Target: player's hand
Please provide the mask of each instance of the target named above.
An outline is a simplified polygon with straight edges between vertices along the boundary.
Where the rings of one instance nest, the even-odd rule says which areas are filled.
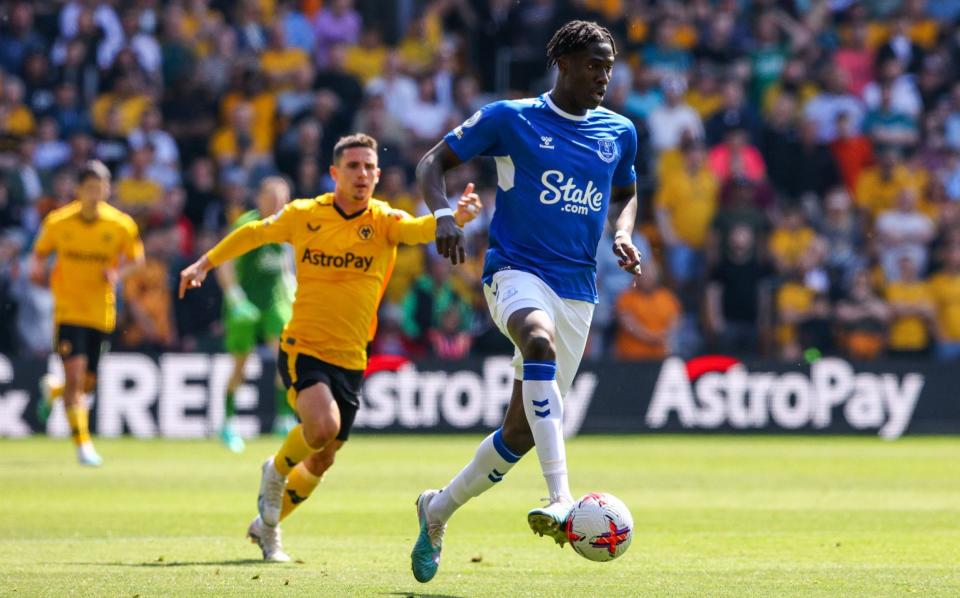
[[[641,275],[641,256],[639,250],[634,246],[630,237],[626,232],[618,231],[615,235],[612,249],[614,253],[618,258],[618,265],[625,271],[635,276]]]
[[[103,272],[104,272],[104,276],[108,283],[112,287],[116,287],[120,279],[120,274],[118,268],[105,268]]]
[[[475,219],[480,213],[483,206],[478,194],[474,192],[474,183],[469,183],[458,201],[455,213],[455,218],[457,225],[461,227]]]
[[[450,216],[443,216],[437,219],[436,226],[436,245],[438,253],[444,257],[450,259],[451,263],[455,265],[459,263],[465,262],[465,252],[463,232],[456,222],[455,218]],[[473,189],[473,184],[469,183],[464,191],[464,195],[472,193]]]
[[[205,279],[209,271],[208,262],[205,255],[198,260],[186,268],[181,271],[178,296],[181,300],[185,295],[186,290],[200,287]]]
[[[36,262],[31,265],[29,273],[29,279],[35,286],[46,287],[48,284],[46,265],[40,262]]]

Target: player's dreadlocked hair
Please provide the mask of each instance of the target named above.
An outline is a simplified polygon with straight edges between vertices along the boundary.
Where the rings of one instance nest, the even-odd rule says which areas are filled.
[[[617,50],[613,37],[609,30],[596,22],[579,20],[574,20],[565,24],[556,31],[547,45],[548,67],[556,65],[559,58],[563,55],[581,50],[596,42],[610,42],[615,55]]]

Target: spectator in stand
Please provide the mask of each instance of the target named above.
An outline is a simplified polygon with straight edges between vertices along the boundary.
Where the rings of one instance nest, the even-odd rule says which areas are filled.
[[[220,102],[220,118],[223,124],[230,123],[235,116],[234,109],[240,104],[248,104],[252,112],[249,116],[250,126],[244,124],[244,128],[248,130],[253,146],[257,153],[268,153],[276,140],[276,94],[269,89],[265,76],[258,70],[252,69],[244,71],[239,83],[239,87],[234,89],[222,98]],[[214,139],[224,129],[214,133]],[[218,152],[211,152],[216,156]]]
[[[835,66],[830,66],[825,69],[823,77],[822,91],[809,101],[804,110],[804,119],[816,123],[817,130],[817,140],[821,143],[831,143],[838,137],[837,125],[839,116],[844,113],[850,120],[850,126],[857,131],[861,129],[864,113],[864,107],[859,98],[848,91],[849,86],[844,72]]]
[[[831,283],[831,288],[848,288],[852,283],[853,275],[866,266],[864,252],[866,245],[863,220],[853,208],[853,204],[848,193],[843,189],[838,187],[828,192],[824,200],[824,209],[820,217],[820,224],[817,228],[817,233],[825,245],[826,259],[825,264]]]
[[[53,87],[55,82],[48,57],[42,50],[33,50],[25,59],[23,70],[23,82],[25,86],[25,103],[35,117],[47,116],[54,103],[54,92]]]
[[[864,132],[870,137],[875,146],[885,146],[912,147],[917,141],[919,137],[919,130],[916,120],[906,112],[898,111],[892,103],[892,85],[883,85],[879,90],[880,97],[879,104],[868,112],[863,125]]]
[[[939,360],[954,362],[960,359],[960,242],[953,241],[945,250],[944,269],[932,276],[929,282],[930,288],[937,310],[936,324],[934,329],[937,342],[937,356]]]
[[[427,336],[431,354],[438,359],[447,360],[460,360],[468,357],[472,341],[468,329],[464,327],[462,319],[464,311],[454,304],[446,308],[439,317],[438,326],[429,330]]]
[[[314,21],[314,31],[316,38],[316,66],[321,69],[327,66],[330,48],[338,44],[354,45],[359,40],[362,23],[359,13],[355,10],[353,0],[332,0],[319,11]]]
[[[271,26],[267,33],[267,46],[260,56],[259,67],[266,77],[269,86],[274,90],[285,90],[292,87],[299,71],[310,67],[309,55],[302,49],[288,44],[284,27],[282,23],[278,21]]]
[[[133,151],[130,157],[129,168],[125,169],[124,175],[119,178],[115,186],[114,193],[117,207],[132,215],[142,227],[149,213],[161,210],[164,197],[164,187],[149,175],[148,170],[153,161],[153,149],[151,145],[147,144]]]
[[[816,250],[818,243],[818,238],[815,230],[808,224],[802,208],[798,206],[788,206],[784,211],[779,224],[772,233],[769,242],[769,251],[773,262],[778,272],[786,275],[799,268],[810,253]]]
[[[848,35],[841,38],[841,47],[834,53],[833,62],[843,73],[848,85],[848,91],[855,96],[862,96],[864,89],[873,78],[874,66],[875,59],[873,50],[868,43],[868,33],[869,29],[867,21],[855,21],[849,28]]]
[[[219,27],[215,31],[210,49],[204,55],[200,55],[197,66],[196,80],[202,82],[203,86],[219,97],[227,90],[230,80],[232,66],[238,52],[238,42],[237,33],[232,27]]]
[[[433,78],[427,75],[423,75],[419,79],[417,85],[418,94],[415,100],[409,107],[402,121],[408,132],[416,140],[431,143],[447,130],[452,114],[449,107],[440,102],[437,94]]]
[[[877,59],[880,64],[895,59],[902,71],[914,74],[919,72],[925,55],[923,49],[911,39],[912,19],[907,13],[903,12],[895,16],[887,42],[878,49]]]
[[[121,165],[126,162],[130,154],[130,149],[127,132],[125,133],[119,106],[111,106],[106,114],[104,127],[96,135],[94,150],[96,158],[103,162],[114,174],[118,171]]]
[[[56,120],[51,117],[45,117],[40,120],[38,131],[37,143],[33,158],[33,165],[42,173],[49,173],[58,168],[69,159],[70,149],[68,144],[60,138],[58,126]]]
[[[922,101],[912,76],[905,75],[899,62],[895,58],[879,62],[877,79],[869,83],[864,89],[863,94],[864,102],[869,110],[879,110],[882,106],[885,87],[889,94],[888,105],[883,109],[904,114],[912,118],[917,118],[922,108]]]
[[[346,59],[346,47],[342,45],[336,45],[330,49],[326,67],[317,72],[314,81],[314,89],[322,92],[326,91],[333,92],[341,101],[345,108],[343,118],[352,119],[364,100],[364,90],[359,79],[352,74],[346,71],[345,63]]]
[[[347,47],[344,58],[344,70],[358,79],[364,85],[383,72],[388,50],[382,41],[380,32],[373,28],[367,28],[360,33],[359,44]]]
[[[691,55],[687,50],[677,44],[677,22],[670,18],[665,18],[656,26],[653,43],[642,50],[642,60],[659,78],[664,79],[671,77],[684,77],[691,65]]]
[[[737,81],[727,81],[722,88],[722,105],[705,124],[706,141],[709,146],[713,146],[728,139],[728,134],[734,130],[742,130],[746,132],[751,143],[758,139],[760,127],[760,121],[753,110],[746,101],[742,85]]]
[[[768,265],[761,260],[753,228],[744,224],[737,224],[731,228],[728,235],[723,239],[724,249],[718,262],[711,271],[706,292],[705,325],[716,349],[726,354],[742,354],[755,352],[759,347],[759,325],[763,309],[762,292],[764,281],[773,273]]]
[[[692,107],[706,124],[708,139],[710,136],[710,128],[709,119],[720,110],[724,108],[725,98],[720,86],[717,72],[712,67],[702,66],[695,70],[691,87],[685,97],[685,103]]]
[[[191,163],[185,182],[186,201],[184,209],[184,214],[190,222],[196,231],[206,230],[213,231],[220,231],[226,225],[224,207],[216,186],[216,169],[212,160],[207,157],[199,157]]]
[[[118,343],[122,348],[160,352],[171,347],[175,339],[169,265],[172,253],[179,244],[176,238],[176,228],[168,224],[146,230],[144,242],[146,259],[143,264],[130,271],[124,279],[122,293],[124,304],[118,319]]]
[[[899,263],[899,274],[897,278],[887,283],[885,289],[885,297],[891,311],[891,320],[888,343],[888,356],[919,359],[929,356],[931,347],[931,331],[936,324],[936,305],[930,286],[920,278],[914,261],[907,256],[901,256]]]
[[[680,322],[682,310],[679,300],[674,293],[660,283],[659,267],[655,261],[651,260],[644,265],[642,275],[637,278],[636,286],[629,287],[617,298],[616,307],[617,332],[614,347],[614,354],[616,358],[627,361],[646,360],[662,360],[671,353],[671,339]]]
[[[18,75],[22,73],[21,68],[29,54],[33,52],[42,52],[47,44],[34,27],[34,19],[33,8],[30,2],[19,1],[5,7],[9,10],[0,29],[0,69],[6,72]]]
[[[401,58],[398,52],[392,50],[385,60],[383,73],[369,81],[365,88],[366,96],[381,95],[386,103],[386,108],[393,118],[400,120],[405,119],[416,102],[419,94],[418,86],[416,81],[402,72]]]
[[[223,327],[221,319],[222,313],[223,294],[215,275],[201,287],[193,290],[181,300],[175,301],[173,306],[174,320],[173,330],[177,331],[181,349],[185,351],[198,351],[217,352],[222,350],[222,341]],[[194,253],[185,257],[174,257],[170,265],[170,271],[177,272],[214,246],[222,235],[220,231],[202,230],[197,234]],[[173,293],[174,289],[168,286],[168,292]]]
[[[151,176],[156,178],[167,190],[180,183],[179,164],[179,150],[177,144],[172,135],[162,128],[162,112],[155,107],[151,107],[144,113],[139,127],[130,133],[127,139],[129,147],[135,150],[148,144],[153,148],[153,162],[150,169]]]
[[[29,137],[20,142],[13,167],[7,170],[5,184],[8,195],[8,200],[16,212],[21,212],[34,204],[43,195],[43,180],[39,171],[34,165],[34,157],[36,146],[36,139]]]
[[[841,113],[837,118],[837,128],[838,134],[835,140],[829,145],[838,170],[845,186],[849,192],[853,193],[856,189],[857,182],[862,172],[873,163],[873,148],[870,139],[855,129],[849,114]]]
[[[112,91],[100,94],[91,106],[91,111],[94,129],[98,132],[104,133],[108,132],[110,112],[114,110],[118,111],[119,121],[119,129],[116,133],[126,136],[140,124],[143,114],[150,106],[152,101],[149,95],[141,92],[145,87],[141,78],[135,75],[125,75],[117,79]]]
[[[926,272],[929,255],[928,247],[937,232],[933,221],[918,208],[918,196],[915,190],[909,187],[901,190],[897,196],[895,208],[880,213],[875,224],[880,262],[887,280],[897,280],[900,270],[900,261],[903,256],[913,261],[915,269],[919,272]]]
[[[661,181],[654,200],[656,219],[661,237],[666,247],[666,258],[670,279],[681,288],[696,282],[702,276],[705,265],[704,251],[709,230],[717,208],[717,198],[718,184],[717,180],[705,163],[705,149],[701,141],[691,141],[683,149],[683,167]]]
[[[678,146],[685,132],[697,139],[703,139],[704,133],[703,125],[696,111],[683,101],[686,85],[685,80],[679,76],[669,76],[663,80],[662,85],[665,101],[663,105],[656,108],[649,114],[648,123],[653,149],[658,153]]]
[[[888,147],[879,152],[877,164],[863,171],[858,178],[854,198],[858,207],[874,218],[895,205],[896,198],[905,188],[911,188],[916,191],[922,189],[925,177],[918,173],[910,171],[903,161],[900,151],[896,148]]]
[[[768,114],[779,99],[786,96],[795,100],[798,111],[801,113],[806,105],[819,91],[815,82],[810,79],[806,63],[801,56],[792,56],[785,62],[782,78],[767,88],[760,106],[764,114]]]
[[[599,298],[591,324],[591,334],[587,346],[587,354],[598,358],[609,354],[612,347],[616,331],[615,311],[617,299],[635,283],[636,278],[619,267],[617,257],[613,252],[601,251],[597,253],[597,293]],[[631,240],[647,264],[654,259],[654,254],[647,238],[639,229],[635,229]],[[609,227],[605,227],[599,246],[603,248],[613,246],[613,237]]]
[[[838,300],[835,311],[835,318],[837,325],[838,345],[849,358],[856,360],[872,360],[880,356],[886,346],[887,328],[891,314],[889,306],[872,290],[868,271],[862,270],[855,274],[846,296]]]
[[[240,103],[235,106],[232,113],[230,125],[217,130],[210,142],[210,154],[217,160],[221,167],[244,162],[248,155],[256,158],[266,158],[270,146],[257,141],[263,136],[256,136],[253,128],[254,110],[248,103]]]
[[[311,64],[315,53],[315,43],[313,27],[306,15],[299,8],[302,3],[297,0],[279,0],[277,7],[277,21],[282,25],[285,38],[291,47],[300,49],[306,53]]]
[[[404,317],[402,326],[405,334],[416,346],[419,353],[426,353],[430,347],[429,332],[440,327],[443,316],[451,308],[460,311],[460,326],[466,331],[470,326],[470,302],[454,288],[449,263],[441,259],[431,259],[428,266],[428,273],[421,276],[416,280],[404,299],[403,304]]]
[[[706,35],[698,37],[698,43],[693,52],[699,64],[706,64],[722,70],[729,68],[742,55],[734,38],[735,19],[733,15],[728,12],[722,12],[712,15],[707,25]]]
[[[7,77],[2,80],[2,97],[0,97],[0,134],[20,138],[33,134],[36,126],[35,118],[28,106],[23,103],[25,95],[25,88],[22,82],[14,77]]]
[[[825,287],[818,279],[816,274],[818,255],[813,251],[804,256],[798,265],[787,272],[785,281],[777,291],[775,302],[778,324],[776,332],[777,341],[781,358],[793,361],[798,360],[805,349],[817,349],[822,352],[829,351],[832,346],[830,328],[831,310]]]
[[[711,149],[708,158],[708,164],[716,179],[722,182],[734,177],[756,182],[763,181],[766,177],[766,168],[763,157],[755,146],[751,145],[747,130],[743,128],[729,128],[726,133],[724,141]]]

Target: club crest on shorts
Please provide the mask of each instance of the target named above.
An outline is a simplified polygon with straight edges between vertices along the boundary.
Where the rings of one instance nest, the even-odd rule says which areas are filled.
[[[601,139],[597,141],[598,145],[597,154],[604,162],[611,163],[618,158],[619,151],[618,146],[615,140],[611,139]]]

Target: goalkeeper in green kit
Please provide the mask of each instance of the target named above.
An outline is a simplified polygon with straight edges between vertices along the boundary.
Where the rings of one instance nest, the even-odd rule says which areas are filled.
[[[223,443],[233,452],[244,451],[244,441],[237,433],[234,426],[235,405],[234,396],[236,390],[244,381],[244,370],[247,358],[261,342],[265,344],[272,355],[277,355],[279,338],[284,326],[291,316],[295,281],[286,249],[280,244],[266,244],[222,265],[217,271],[217,277],[224,294],[225,349],[234,357],[233,371],[226,388],[224,425],[219,434]],[[279,212],[290,199],[290,186],[281,177],[267,177],[260,185],[256,200],[256,208],[241,215],[233,224],[234,230],[250,222],[267,218]],[[286,392],[278,377],[275,386],[276,419],[274,425],[274,433],[284,434],[297,423],[286,399]]]

